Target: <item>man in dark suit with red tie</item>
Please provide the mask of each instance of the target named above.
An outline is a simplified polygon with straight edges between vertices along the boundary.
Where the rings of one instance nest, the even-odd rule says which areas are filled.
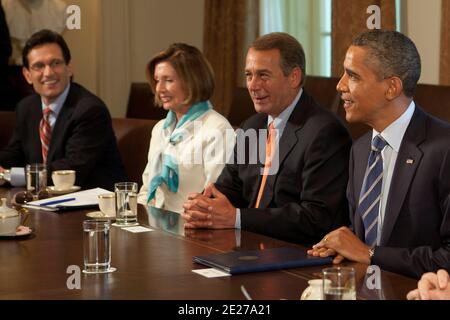
[[[345,191],[348,174],[348,157],[351,140],[347,131],[333,114],[319,106],[303,89],[305,78],[305,56],[302,48],[296,39],[286,33],[273,33],[261,37],[253,43],[248,51],[245,70],[248,90],[258,113],[245,121],[237,132],[237,142],[232,163],[227,164],[215,184],[207,187],[203,194],[192,194],[185,205],[186,228],[239,228],[298,243],[312,243],[337,226],[345,225],[348,220]],[[256,161],[259,154],[263,156],[260,162]],[[253,135],[255,139],[245,138]]]
[[[419,278],[424,272],[437,271],[440,267],[450,271],[450,125],[428,114],[414,102],[413,97],[421,69],[420,56],[414,44],[410,39],[398,32],[374,30],[358,36],[347,51],[344,63],[345,72],[336,88],[341,93],[348,122],[363,122],[374,128],[354,143],[350,157],[349,181],[347,193],[353,230],[343,227],[326,235],[309,253],[318,256],[336,255],[334,262],[339,263],[345,258],[353,261],[376,265],[383,269]]]
[[[7,147],[0,151],[0,169],[12,167],[19,167],[33,163],[45,163],[50,174],[53,170],[69,169],[76,170],[76,184],[84,188],[103,187],[111,190],[115,182],[126,180],[125,172],[121,160],[112,126],[110,114],[104,103],[97,97],[79,85],[71,81],[72,73],[70,62],[70,51],[64,39],[57,33],[47,30],[41,30],[30,37],[23,50],[23,73],[28,83],[33,86],[36,93],[23,99],[16,108],[16,127],[12,137]]]

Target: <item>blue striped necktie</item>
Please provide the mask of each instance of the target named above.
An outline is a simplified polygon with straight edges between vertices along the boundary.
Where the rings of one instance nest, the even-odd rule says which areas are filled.
[[[387,143],[380,135],[376,135],[372,141],[371,151],[369,157],[365,176],[360,195],[358,210],[359,214],[361,215],[365,230],[365,242],[368,246],[372,247],[376,245],[377,237],[379,206],[380,208],[383,173],[383,162],[381,152]]]

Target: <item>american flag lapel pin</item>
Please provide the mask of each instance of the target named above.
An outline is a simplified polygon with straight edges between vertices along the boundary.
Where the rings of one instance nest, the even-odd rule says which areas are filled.
[[[414,160],[412,159],[407,159],[406,162],[406,164],[410,164],[410,165],[414,163]]]

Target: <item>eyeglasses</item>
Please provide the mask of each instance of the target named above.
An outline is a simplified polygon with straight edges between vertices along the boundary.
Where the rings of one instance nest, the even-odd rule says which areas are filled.
[[[50,197],[50,195],[47,191],[43,190],[44,191],[40,191],[37,195],[33,195],[31,192],[27,191],[22,191],[15,194],[14,198],[14,202],[17,204],[25,204],[32,201],[45,199]]]
[[[60,68],[65,65],[65,61],[58,59],[54,59],[48,64],[46,64],[42,62],[38,62],[30,66],[30,69],[36,72],[42,72],[44,71],[46,66],[48,66],[53,70],[59,69]]]

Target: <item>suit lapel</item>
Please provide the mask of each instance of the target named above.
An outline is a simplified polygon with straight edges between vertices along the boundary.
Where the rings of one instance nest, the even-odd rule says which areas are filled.
[[[278,166],[276,163],[276,159],[273,163],[279,169],[288,155],[298,142],[301,131],[301,129],[307,118],[309,109],[312,108],[309,96],[304,91],[301,96],[290,117],[286,124],[282,137],[280,137],[276,152],[278,152]],[[274,196],[274,187],[279,174],[275,171],[274,174],[267,176],[266,184],[260,204],[261,209],[269,206]]]
[[[31,119],[31,132],[35,132],[36,134],[29,135],[32,140],[31,147],[32,145],[33,150],[30,150],[30,154],[35,155],[30,157],[31,162],[42,162],[42,147],[40,137],[40,123],[43,116],[42,107],[42,103],[39,96],[37,94],[36,97],[35,106],[32,110]]]
[[[354,204],[355,212],[353,224],[354,224],[355,233],[357,234],[360,239],[364,240],[364,228],[361,217],[357,209],[358,209],[359,199],[364,178],[367,167],[368,160],[371,148],[372,130],[365,135],[360,139],[362,139],[361,143],[358,147],[354,147],[353,153],[355,158],[353,162],[354,167],[353,170],[353,178],[354,189],[353,199],[355,199]]]
[[[426,137],[426,131],[425,114],[416,104],[416,109],[403,138],[397,158],[391,181],[385,212],[385,216],[383,224],[380,244],[382,245],[387,243],[404,202],[406,195],[413,180],[414,175],[423,155],[418,146]]]
[[[52,161],[55,153],[58,146],[62,145],[62,141],[64,138],[64,134],[65,128],[68,122],[68,120],[71,116],[73,112],[73,108],[75,100],[75,89],[76,85],[72,82],[70,87],[69,92],[63,106],[60,111],[55,123],[52,133],[52,136],[49,148],[48,154],[48,158],[47,162]]]

